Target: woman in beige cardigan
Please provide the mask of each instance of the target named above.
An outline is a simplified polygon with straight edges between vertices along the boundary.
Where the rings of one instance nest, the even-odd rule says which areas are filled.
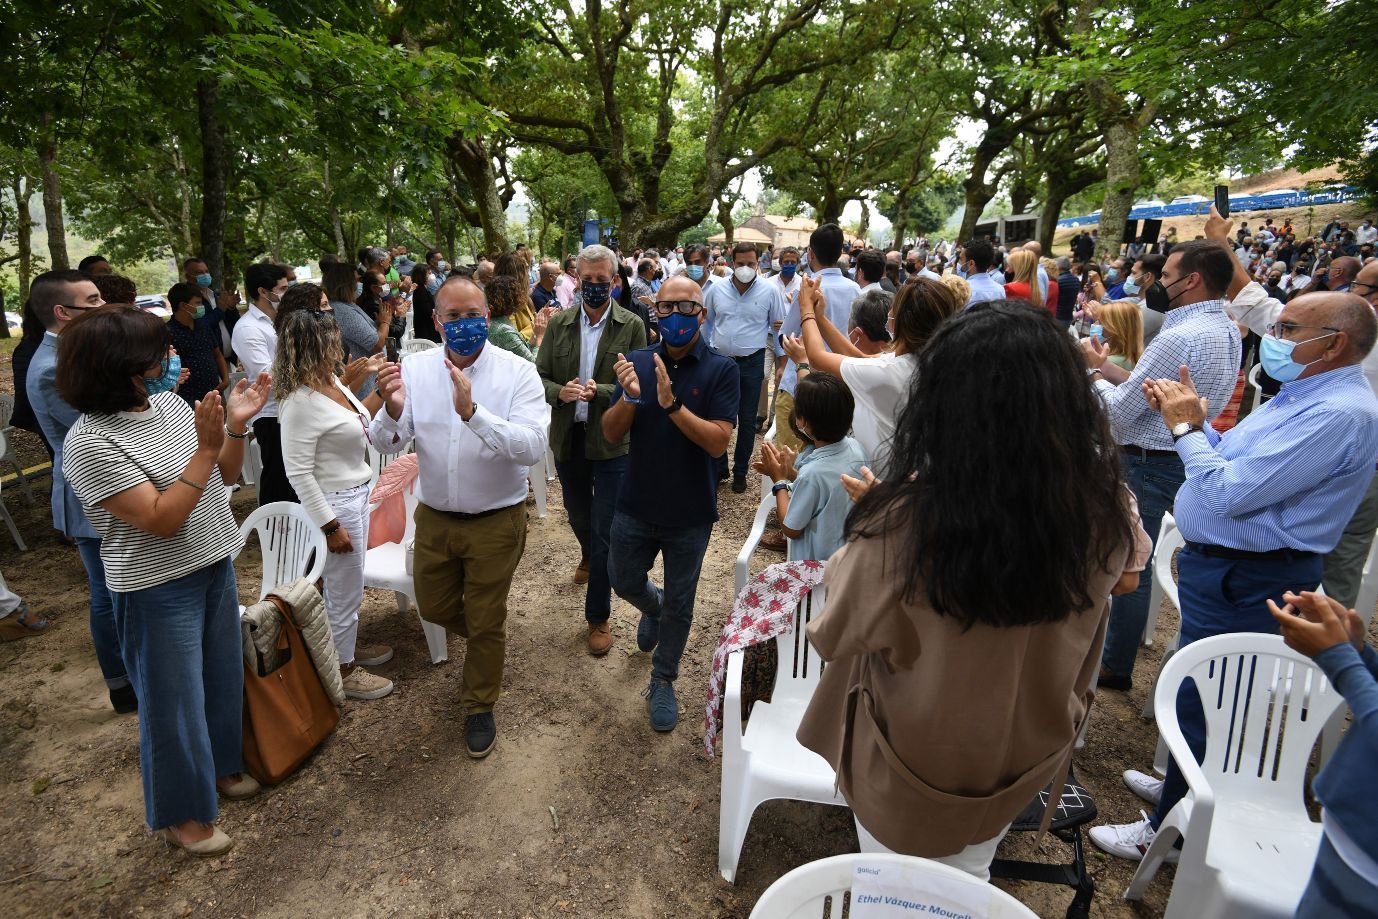
[[[848,542],[828,561],[826,612],[808,626],[809,637],[828,666],[797,734],[801,742],[830,761],[857,820],[863,850],[880,848],[943,860],[986,880],[996,847],[1011,823],[1043,787],[1064,777],[1076,735],[1088,711],[1111,595],[1133,589],[1146,554],[1135,551],[1141,531],[1120,481],[1116,446],[1073,342],[1042,309],[997,301],[953,317],[937,330],[920,357],[914,389],[895,430],[891,476],[862,495],[847,522]]]

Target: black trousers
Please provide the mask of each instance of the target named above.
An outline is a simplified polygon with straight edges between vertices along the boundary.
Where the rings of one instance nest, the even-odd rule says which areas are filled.
[[[254,437],[258,443],[263,466],[256,484],[259,505],[282,501],[297,503],[298,499],[286,476],[282,455],[280,430],[277,417],[264,417],[253,422]]]

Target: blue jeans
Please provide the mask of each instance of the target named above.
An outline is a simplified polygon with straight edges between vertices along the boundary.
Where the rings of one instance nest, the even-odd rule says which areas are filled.
[[[1311,877],[1298,905],[1295,919],[1332,919],[1336,917],[1378,917],[1378,889],[1353,871],[1340,857],[1327,837],[1323,836]]]
[[[121,645],[139,704],[140,758],[147,824],[155,830],[192,820],[211,823],[218,814],[216,778],[242,771],[243,664],[235,573],[228,557],[182,577],[144,590],[112,594]]]
[[[666,527],[649,524],[620,511],[614,517],[610,539],[609,571],[612,587],[621,598],[636,607],[643,615],[660,621],[659,642],[653,654],[652,675],[670,682],[677,678],[679,666],[692,623],[696,589],[713,524],[683,527]],[[658,553],[663,556],[665,583],[663,590],[651,583],[647,576]]]
[[[588,460],[585,455],[586,424],[576,423],[571,432],[571,460],[555,462],[570,525],[579,543],[582,557],[588,560],[589,572],[585,603],[585,618],[590,623],[601,623],[609,620],[611,608],[611,588],[608,572],[609,539],[617,496],[628,462],[626,455],[605,460]]]
[[[734,475],[738,477],[749,477],[756,430],[757,411],[760,398],[760,389],[764,382],[764,349],[747,356],[731,358],[737,366],[739,381],[739,399],[737,425],[737,438],[732,461]],[[716,459],[720,473],[728,468],[727,453]]]
[[[101,539],[95,537],[78,537],[75,541],[87,575],[90,598],[90,630],[99,666],[108,689],[112,690],[121,688],[130,684],[121,654],[119,635],[114,616],[112,596],[107,588],[103,563],[100,556]]]
[[[1164,514],[1172,508],[1177,492],[1185,480],[1183,463],[1178,456],[1143,456],[1120,453],[1126,481],[1138,502],[1142,523],[1155,547]],[[1112,598],[1111,611],[1102,658],[1102,666],[1110,674],[1120,676],[1132,675],[1141,639],[1147,622],[1149,598],[1152,586],[1152,556],[1135,591]]]
[[[1315,556],[1293,560],[1237,560],[1207,556],[1187,547],[1178,555],[1179,593],[1181,604],[1181,647],[1211,636],[1237,632],[1278,633],[1279,629],[1264,601],[1271,598],[1281,607],[1284,591],[1314,590],[1321,580],[1323,557]],[[1206,745],[1206,722],[1200,694],[1190,679],[1180,686],[1176,702],[1179,725],[1198,764],[1204,760]],[[1175,762],[1170,759],[1160,801],[1150,819],[1155,829],[1189,789]]]

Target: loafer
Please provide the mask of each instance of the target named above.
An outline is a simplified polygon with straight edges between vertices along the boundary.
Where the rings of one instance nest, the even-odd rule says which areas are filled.
[[[483,712],[469,715],[465,722],[466,744],[468,754],[471,758],[480,759],[490,754],[496,743],[496,729],[494,715],[490,712]]]
[[[587,558],[581,560],[576,568],[572,579],[574,584],[581,585],[586,584],[589,579],[590,570]]]
[[[1112,674],[1102,668],[1097,681],[1097,688],[1118,691],[1127,692],[1132,689],[1132,676]]]
[[[600,657],[607,654],[612,644],[612,636],[609,622],[605,621],[600,623],[588,623],[588,633],[587,638],[588,650],[591,655]]]
[[[737,475],[739,476],[734,476],[731,487],[733,492],[739,494],[744,493],[747,489],[747,478],[743,475]]]
[[[677,726],[679,713],[678,701],[671,682],[653,676],[646,691],[651,728],[662,733],[671,731]]]
[[[138,712],[138,701],[131,684],[109,690],[109,697],[114,711],[119,714],[126,714]]]
[[[215,857],[223,854],[232,848],[234,842],[217,826],[212,826],[212,835],[206,839],[188,843],[182,841],[168,828],[157,831],[157,834],[166,844],[180,848],[192,855],[198,857]]]

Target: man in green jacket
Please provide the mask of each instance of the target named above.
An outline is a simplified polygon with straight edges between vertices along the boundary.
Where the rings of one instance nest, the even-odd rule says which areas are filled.
[[[603,245],[585,247],[576,258],[580,284],[575,308],[552,314],[536,362],[552,412],[549,442],[553,451],[569,522],[581,546],[581,559],[574,573],[574,583],[587,583],[585,606],[589,652],[597,657],[606,654],[613,642],[610,629],[611,589],[608,572],[608,546],[616,498],[627,464],[629,435],[612,444],[603,437],[601,419],[610,402],[617,381],[613,368],[619,353],[629,353],[646,345],[646,330],[640,318],[611,300],[611,286],[617,275],[617,256]]]

